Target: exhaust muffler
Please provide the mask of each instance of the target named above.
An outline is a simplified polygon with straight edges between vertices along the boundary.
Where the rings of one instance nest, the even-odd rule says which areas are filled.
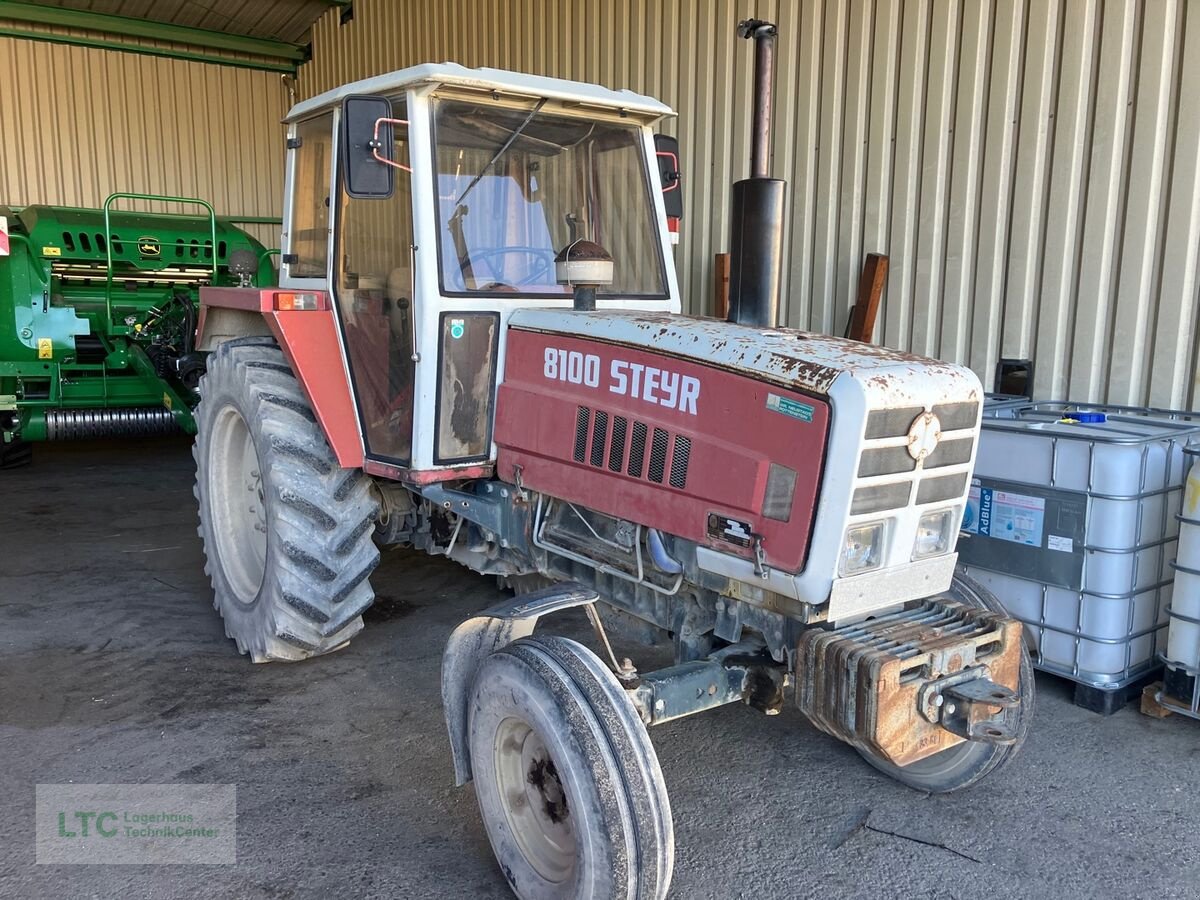
[[[777,325],[782,272],[784,212],[786,181],[769,177],[770,144],[773,100],[774,58],[777,29],[774,24],[758,20],[746,20],[738,24],[738,36],[755,41],[754,90],[750,177],[733,184],[730,255],[729,322],[765,328]]]

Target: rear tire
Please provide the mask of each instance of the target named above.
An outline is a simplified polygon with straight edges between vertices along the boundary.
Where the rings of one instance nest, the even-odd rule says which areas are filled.
[[[903,768],[859,748],[860,755],[876,769],[915,789],[931,793],[947,793],[967,788],[1000,769],[1015,757],[1026,739],[1034,715],[1035,699],[1034,672],[1026,643],[1022,640],[1018,690],[1020,705],[1005,712],[1005,721],[1016,735],[1015,743],[1008,745],[998,745],[979,742],[964,742]],[[950,589],[944,595],[965,605],[1005,614],[1004,610],[998,599],[986,588],[959,570],[954,575]]]
[[[579,897],[594,900],[659,900],[667,894],[673,868],[674,842],[670,808],[660,768],[646,730],[616,678],[582,645],[561,637],[528,637],[513,643],[484,660],[473,687],[469,723],[470,758],[482,817],[498,862],[513,891],[524,900],[562,900]]]
[[[32,462],[32,443],[18,439],[7,443],[0,442],[0,470],[7,470],[28,467]]]
[[[361,614],[375,599],[368,578],[380,558],[372,539],[376,509],[367,478],[360,470],[340,468],[284,355],[270,338],[253,337],[225,342],[210,356],[196,413],[198,431],[193,453],[198,468],[195,492],[199,505],[201,535],[217,609],[224,619],[226,634],[255,662],[303,659],[341,648],[363,627]]]

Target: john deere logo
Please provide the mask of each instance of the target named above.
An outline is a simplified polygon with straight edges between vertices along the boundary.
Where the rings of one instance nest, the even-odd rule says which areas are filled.
[[[143,258],[159,258],[161,255],[161,248],[160,243],[156,238],[148,237],[142,237],[137,241],[139,254]]]

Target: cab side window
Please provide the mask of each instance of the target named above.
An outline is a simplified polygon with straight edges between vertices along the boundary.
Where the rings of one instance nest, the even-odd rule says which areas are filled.
[[[407,466],[411,456],[415,373],[413,319],[413,237],[411,172],[401,169],[395,171],[393,194],[387,198],[350,198],[342,184],[337,231],[336,296],[368,451],[372,456]],[[409,166],[407,125],[396,125],[389,158],[404,166]],[[399,120],[407,119],[404,100],[392,100],[392,115]]]
[[[291,277],[308,278],[324,278],[327,272],[328,263],[330,200],[330,169],[333,151],[332,112],[298,123],[296,133],[301,145],[291,152],[296,153],[292,214],[289,232],[289,251],[294,259],[288,264]]]

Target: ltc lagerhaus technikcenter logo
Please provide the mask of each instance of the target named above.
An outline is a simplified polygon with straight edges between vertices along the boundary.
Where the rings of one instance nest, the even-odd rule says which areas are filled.
[[[236,786],[215,784],[139,785],[94,784],[90,785],[37,785],[35,855],[38,864],[232,864],[236,862]]]

